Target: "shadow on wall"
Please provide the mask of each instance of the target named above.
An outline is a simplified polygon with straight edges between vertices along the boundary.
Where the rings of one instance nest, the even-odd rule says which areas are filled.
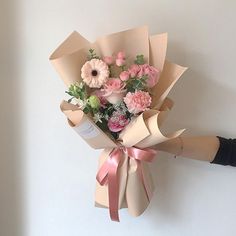
[[[1,49],[0,60],[0,70],[1,74],[0,81],[0,159],[0,236],[18,236],[22,235],[22,215],[21,206],[22,206],[20,173],[21,171],[21,138],[20,125],[21,121],[20,114],[20,107],[22,107],[20,90],[19,71],[17,57],[18,49],[17,44],[19,40],[17,37],[16,28],[17,26],[16,21],[17,13],[14,1],[3,1],[1,5],[0,22],[1,35],[0,44]]]
[[[231,87],[224,82],[225,78],[219,78],[218,74],[213,70],[208,77],[209,68],[214,69],[212,62],[208,62],[210,56],[201,52],[192,51],[191,49],[186,49],[183,45],[176,42],[170,42],[168,46],[168,52],[167,59],[178,64],[189,67],[189,68],[175,85],[168,96],[176,102],[168,117],[167,122],[164,123],[164,130],[171,131],[182,128],[186,128],[184,135],[220,135],[228,137],[234,136],[236,132],[235,118],[232,114],[232,110],[229,109],[229,104],[232,104],[232,109],[234,105],[233,101],[236,100],[235,85],[233,83]],[[225,124],[232,124],[232,129],[228,130],[225,128]],[[233,78],[228,78],[229,82]],[[225,61],[226,65],[229,62]]]
[[[190,69],[176,85],[170,95],[170,96],[176,103],[173,109],[170,113],[167,121],[164,125],[163,130],[173,131],[182,128],[187,128],[185,136],[194,135],[220,135],[224,137],[231,137],[235,138],[236,129],[234,125],[231,130],[225,130],[225,123],[234,124],[235,119],[229,109],[229,104],[236,100],[236,94],[234,88],[230,88],[210,79],[205,75],[197,70],[191,69],[191,64],[187,63]],[[156,186],[156,190],[149,211],[153,220],[153,224],[157,226],[165,222],[176,223],[180,219],[185,217],[186,211],[183,207],[185,200],[189,197],[187,189],[193,191],[192,181],[187,180],[197,178],[197,176],[192,176],[191,172],[199,173],[204,184],[204,177],[207,177],[209,173],[209,167],[212,171],[213,165],[203,167],[201,162],[188,160],[183,158],[174,159],[174,155],[169,155],[160,151],[158,158],[151,167],[153,178]],[[187,58],[194,58],[194,60],[201,60],[204,58],[198,58],[198,55],[187,55],[180,64],[186,65]],[[178,189],[179,183],[175,183],[177,178],[184,182],[182,189]],[[189,91],[183,93],[181,91]]]

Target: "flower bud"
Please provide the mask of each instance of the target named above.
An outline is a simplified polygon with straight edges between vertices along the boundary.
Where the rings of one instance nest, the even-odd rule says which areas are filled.
[[[100,102],[99,98],[95,95],[93,95],[89,97],[88,101],[90,105],[93,109],[98,109],[100,106]]]
[[[130,76],[128,71],[125,71],[121,72],[119,76],[122,82],[123,81],[127,81],[129,79],[129,75]]]
[[[120,67],[125,65],[125,59],[121,58],[117,58],[116,61],[116,65]]]
[[[105,56],[103,59],[103,60],[107,65],[111,65],[115,62],[114,61],[113,57],[109,56]]]
[[[119,53],[118,51],[117,58],[120,59],[125,59],[126,57],[125,52],[121,51]]]

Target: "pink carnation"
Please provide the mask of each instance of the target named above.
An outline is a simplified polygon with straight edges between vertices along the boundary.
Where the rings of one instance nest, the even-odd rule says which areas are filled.
[[[135,64],[130,67],[129,72],[131,76],[132,77],[136,77],[141,78],[142,76],[146,76],[148,77],[146,81],[147,83],[147,87],[152,88],[150,87],[154,87],[157,83],[159,79],[160,71],[156,68],[147,64],[139,65],[138,65]]]
[[[152,101],[150,96],[148,92],[142,91],[141,90],[133,93],[129,92],[128,92],[124,98],[124,101],[127,107],[129,112],[135,114],[142,112],[148,109],[148,107],[150,107]]]
[[[129,121],[124,114],[117,111],[116,111],[114,112],[113,112],[111,117],[109,118],[108,123],[108,127],[110,131],[114,132],[118,132],[124,129],[125,127],[129,122]]]

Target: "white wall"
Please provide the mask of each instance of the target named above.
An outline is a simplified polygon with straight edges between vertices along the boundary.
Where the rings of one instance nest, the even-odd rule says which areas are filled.
[[[232,0],[181,0],[177,1],[165,0],[129,0],[110,1],[52,0],[45,1],[27,0],[19,0],[15,2],[5,1],[1,18],[1,41],[2,45],[1,62],[1,100],[0,197],[0,236],[42,236],[115,235],[208,236],[234,236],[236,232],[235,226],[236,208],[235,202],[236,192],[236,169],[174,157],[160,153],[152,167],[156,188],[155,196],[146,212],[140,218],[131,218],[125,210],[120,211],[121,223],[110,222],[107,211],[93,206],[98,151],[90,149],[66,124],[65,117],[60,113],[59,104],[64,97],[65,87],[48,61],[48,57],[58,44],[75,29],[92,41],[98,36],[146,24],[149,25],[151,33],[169,32],[168,59],[190,68],[178,83],[170,95],[175,101],[175,106],[166,124],[169,129],[187,128],[186,135],[209,134],[221,135],[227,137],[235,137],[236,131],[235,119],[236,81],[235,58],[236,46],[236,2]]]

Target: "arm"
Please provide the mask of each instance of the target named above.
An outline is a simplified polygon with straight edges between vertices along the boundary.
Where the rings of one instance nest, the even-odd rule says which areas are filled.
[[[180,156],[189,158],[194,159],[211,162],[213,161],[220,146],[220,142],[218,138],[215,136],[198,136],[196,137],[187,137],[175,138],[165,142],[159,144],[154,146],[155,150],[156,149],[176,155],[180,155]]]

